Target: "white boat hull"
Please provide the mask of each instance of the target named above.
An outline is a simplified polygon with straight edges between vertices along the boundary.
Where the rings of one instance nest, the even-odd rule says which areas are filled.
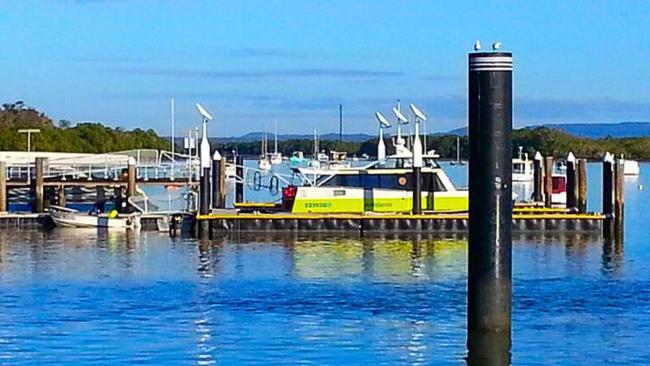
[[[640,166],[638,162],[634,160],[625,160],[624,163],[624,175],[633,176],[638,176],[640,173]]]
[[[124,229],[140,227],[140,216],[136,214],[112,218],[107,215],[90,215],[79,212],[68,212],[54,211],[50,213],[53,222],[58,226],[76,228],[119,228]]]

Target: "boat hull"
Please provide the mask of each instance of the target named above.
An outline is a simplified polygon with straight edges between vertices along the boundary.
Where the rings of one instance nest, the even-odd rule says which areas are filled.
[[[327,187],[299,187],[291,209],[295,213],[351,213],[374,212],[411,212],[413,192],[406,190],[399,190]],[[422,192],[422,210],[441,212],[464,211],[468,210],[468,191],[455,191],[453,192]]]
[[[140,224],[139,215],[131,215],[127,217],[118,217],[112,218],[105,215],[89,215],[77,212],[51,212],[51,218],[56,225],[61,227],[78,228],[118,228],[123,229],[139,227]]]

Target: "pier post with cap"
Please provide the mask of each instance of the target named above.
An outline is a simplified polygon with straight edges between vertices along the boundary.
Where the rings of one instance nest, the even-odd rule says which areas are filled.
[[[544,187],[545,207],[549,208],[552,207],[552,202],[553,186],[552,182],[553,168],[553,160],[554,160],[552,156],[548,156],[544,158]]]
[[[415,135],[413,147],[413,159],[412,163],[413,167],[413,178],[414,182],[413,186],[412,207],[412,212],[415,216],[421,214],[421,209],[422,205],[421,200],[422,189],[421,186],[422,180],[421,175],[421,171],[423,164],[422,144],[419,135],[419,122],[420,121],[416,120],[415,125]]]
[[[129,157],[127,164],[127,179],[126,200],[126,204],[125,211],[130,212],[131,209],[129,199],[136,196],[136,188],[137,168],[136,161],[134,157]],[[124,201],[122,204],[124,205]]]
[[[577,170],[578,192],[577,205],[578,203],[578,211],[581,213],[587,213],[587,159],[578,159]]]
[[[615,178],[614,164],[615,164],[613,156],[608,151],[603,159],[602,166],[603,172],[602,177],[603,181],[602,182],[602,213],[606,216],[603,233],[606,238],[611,238],[613,233],[614,198],[615,194],[614,190]]]
[[[571,209],[576,209],[578,205],[577,203],[579,194],[578,189],[577,160],[575,156],[572,152],[569,152],[566,161],[566,167],[567,165],[566,174],[566,208]]]
[[[220,153],[216,149],[212,157],[212,180],[211,184],[212,192],[212,209],[222,208],[222,193],[223,187],[221,179],[222,161],[223,160]]]
[[[44,174],[45,164],[46,158],[38,157],[35,160],[35,168],[34,191],[34,203],[33,212],[38,213],[44,212]]]
[[[467,314],[469,358],[472,358],[473,343],[481,339],[480,335],[489,334],[506,338],[506,349],[510,349],[511,315],[511,294],[512,204],[512,53],[499,51],[495,48],[492,52],[477,51],[469,54],[469,84],[468,88],[470,153],[469,168],[469,237],[468,260],[468,305]]]
[[[544,202],[543,185],[543,157],[539,151],[537,151],[534,156],[533,163],[533,196],[534,202]]]

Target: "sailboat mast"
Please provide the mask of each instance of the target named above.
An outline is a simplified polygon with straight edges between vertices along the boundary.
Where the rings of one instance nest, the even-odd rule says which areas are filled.
[[[275,133],[274,150],[274,154],[277,155],[278,151],[278,142],[277,125],[277,119],[275,122]]]

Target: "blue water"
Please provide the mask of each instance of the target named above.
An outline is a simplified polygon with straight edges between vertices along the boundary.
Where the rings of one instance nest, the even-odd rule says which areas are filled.
[[[210,242],[185,238],[172,239],[158,233],[113,233],[59,229],[52,231],[0,231],[0,365],[27,364],[255,364],[464,365],[466,353],[466,239],[462,237],[391,235],[359,238],[358,234],[334,235],[256,234],[227,236]],[[650,242],[647,229],[650,195],[645,188],[647,177],[626,181],[626,226],[624,246],[614,246],[586,234],[570,236],[516,236],[514,245],[512,362],[516,365],[611,365],[650,364]],[[599,209],[598,183],[590,182],[590,210]],[[596,165],[589,170],[592,180],[599,179]],[[642,174],[650,171],[649,165],[642,165]]]

